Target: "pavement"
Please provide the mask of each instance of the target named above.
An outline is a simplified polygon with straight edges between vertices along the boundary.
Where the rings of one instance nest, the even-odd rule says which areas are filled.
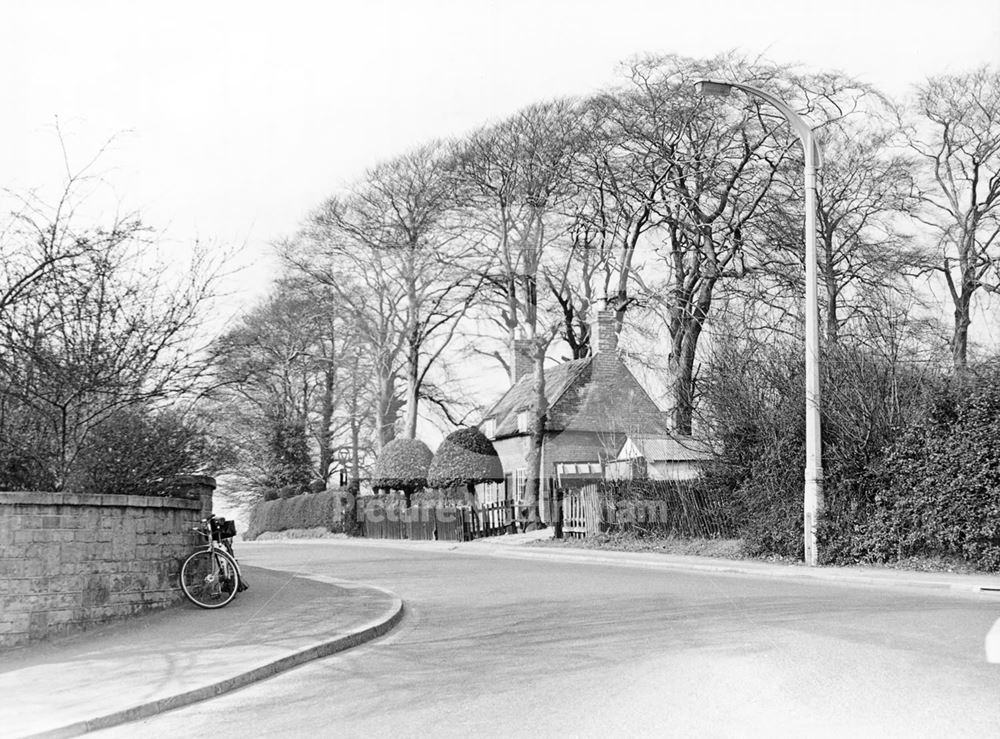
[[[243,567],[250,588],[222,609],[204,610],[187,603],[114,624],[0,653],[0,733],[5,737],[69,737],[139,719],[210,698],[381,636],[390,630],[403,616],[403,601],[388,591],[329,578]]]
[[[0,654],[0,722],[4,736],[68,737],[121,724],[210,698],[383,635],[403,618],[403,602],[391,592],[342,580],[244,566],[250,588],[222,610],[204,610],[185,604],[127,621],[9,651]],[[536,540],[551,538],[551,532],[543,531],[460,543],[349,539],[326,539],[333,546],[389,547],[519,559],[536,559],[622,567],[666,569],[750,577],[803,579],[852,586],[913,589],[952,596],[1000,597],[1000,576],[918,572],[872,567],[808,567],[757,561],[591,549],[553,542],[545,546],[531,546]],[[1000,660],[1000,642],[986,650]],[[317,540],[279,539],[282,544]],[[993,631],[1000,640],[1000,621]],[[266,548],[267,541],[252,546]]]

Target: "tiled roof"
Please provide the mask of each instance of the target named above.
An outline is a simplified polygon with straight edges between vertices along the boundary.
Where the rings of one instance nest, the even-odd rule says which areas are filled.
[[[593,357],[587,371],[576,380],[550,410],[550,426],[555,429],[603,432],[644,433],[662,433],[667,430],[664,415],[617,355],[600,353]]]
[[[517,417],[521,411],[529,410],[533,407],[534,393],[534,375],[530,373],[509,389],[483,418],[495,418],[496,425],[495,436],[499,438],[518,434]],[[560,397],[584,371],[591,362],[592,357],[563,363],[546,370],[545,375],[546,384],[545,393],[550,409]]]
[[[548,431],[570,430],[604,432],[664,433],[667,429],[664,415],[618,357],[609,353],[600,353],[584,359],[568,361],[545,370],[546,387],[545,394],[549,404]],[[521,411],[531,411],[534,394],[533,376],[529,374],[512,387],[484,417],[496,419],[495,437],[500,438],[518,435],[517,416]]]

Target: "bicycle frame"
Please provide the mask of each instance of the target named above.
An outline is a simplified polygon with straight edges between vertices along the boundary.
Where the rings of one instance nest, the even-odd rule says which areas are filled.
[[[231,539],[221,539],[217,542],[213,535],[211,521],[216,517],[210,514],[209,518],[202,519],[201,525],[191,529],[196,532],[201,536],[207,540],[203,547],[194,551],[206,551],[213,554],[220,544],[222,549],[231,556],[236,566],[237,575],[242,579],[242,575],[232,547]],[[211,559],[213,568],[213,575],[217,575],[217,565],[214,557]]]

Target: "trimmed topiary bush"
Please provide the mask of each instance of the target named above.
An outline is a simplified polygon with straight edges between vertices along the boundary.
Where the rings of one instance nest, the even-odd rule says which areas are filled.
[[[450,433],[442,442],[428,469],[427,478],[427,486],[435,488],[448,488],[463,486],[472,493],[476,484],[486,482],[503,482],[503,469],[494,445],[478,428],[463,428]]]
[[[402,491],[407,498],[427,485],[427,474],[433,455],[425,443],[415,439],[396,439],[387,443],[372,467],[371,484],[373,489]]]

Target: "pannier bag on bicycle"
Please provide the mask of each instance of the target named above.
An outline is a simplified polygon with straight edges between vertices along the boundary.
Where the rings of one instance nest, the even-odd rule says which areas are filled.
[[[229,554],[235,558],[232,548],[230,540],[236,537],[237,532],[235,520],[230,520],[220,517],[213,517],[209,522],[211,527],[213,539],[218,542],[222,542]],[[241,574],[238,586],[238,592],[243,592],[250,587]]]
[[[206,540],[205,545],[186,558],[181,567],[179,575],[181,590],[192,603],[202,608],[214,609],[224,607],[240,592],[248,588],[233,552],[231,542],[236,533],[235,522],[210,515],[193,529]]]
[[[210,521],[213,539],[216,541],[235,538],[237,533],[235,521],[222,518],[212,518]]]

